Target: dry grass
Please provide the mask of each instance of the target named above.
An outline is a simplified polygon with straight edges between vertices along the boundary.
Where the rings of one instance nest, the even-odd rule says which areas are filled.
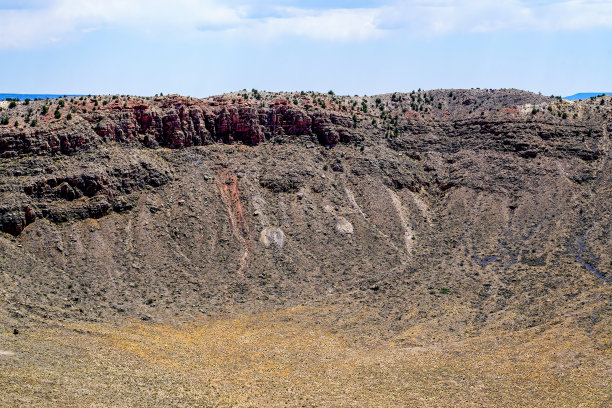
[[[367,342],[362,339],[346,338],[311,319],[312,310],[296,308],[276,313],[243,316],[179,326],[146,324],[135,322],[120,324],[66,324],[53,328],[48,326],[32,327],[16,337],[6,331],[0,337],[0,350],[15,352],[0,355],[0,406],[122,407],[127,406],[312,407],[456,407],[604,407],[611,402],[611,378],[610,350],[596,350],[588,338],[573,330],[556,326],[540,333],[535,329],[506,335],[482,337],[457,343],[425,347],[403,347],[395,342]]]

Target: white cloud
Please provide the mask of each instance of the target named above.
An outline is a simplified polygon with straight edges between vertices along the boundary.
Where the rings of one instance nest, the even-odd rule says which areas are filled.
[[[291,8],[276,9],[278,16],[260,18],[238,27],[238,33],[259,36],[265,39],[271,39],[281,36],[292,35],[312,38],[318,40],[346,41],[351,40],[362,40],[383,35],[384,31],[378,28],[380,12],[378,9],[335,9],[320,11]]]
[[[17,48],[42,45],[63,40],[96,29],[126,29],[153,35],[201,35],[205,33],[267,40],[290,35],[326,41],[349,41],[380,37],[392,33],[408,33],[414,35],[444,35],[457,32],[488,32],[502,30],[527,30],[542,31],[579,30],[597,28],[612,29],[612,0],[420,0],[390,1],[383,5],[360,8],[329,8],[321,9],[293,7],[283,7],[280,0],[267,0],[263,2],[248,0],[53,0],[49,2],[31,2],[29,7],[20,9],[0,8],[0,48]]]
[[[414,33],[422,33],[426,35],[436,35],[457,32],[488,32],[504,30],[523,31],[556,31],[579,30],[602,28],[608,29],[612,28],[612,1],[606,0],[442,0],[413,0],[411,1],[398,1],[392,6],[386,7],[383,19],[387,23],[402,27]]]

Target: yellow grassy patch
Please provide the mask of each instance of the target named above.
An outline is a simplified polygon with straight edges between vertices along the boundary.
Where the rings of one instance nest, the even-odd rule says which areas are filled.
[[[108,324],[69,324],[60,329],[43,328],[22,336],[8,348],[8,338],[0,336],[0,348],[15,350],[18,356],[31,356],[20,361],[19,370],[0,370],[0,386],[5,385],[7,402],[30,401],[31,396],[47,395],[61,406],[126,406],[349,407],[373,406],[382,407],[479,407],[483,406],[600,407],[610,398],[610,353],[594,349],[592,342],[578,331],[559,327],[540,333],[534,330],[476,338],[457,343],[404,348],[396,342],[370,343],[340,336],[334,327],[316,320],[317,310],[300,307],[272,313],[229,317],[176,326],[127,322],[115,326]]]

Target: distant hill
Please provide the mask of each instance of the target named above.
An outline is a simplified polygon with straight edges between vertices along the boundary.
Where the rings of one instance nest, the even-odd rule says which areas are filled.
[[[598,96],[603,94],[608,95],[612,95],[612,93],[608,92],[599,92],[597,93],[578,93],[570,96],[564,97],[564,99],[569,100],[580,100],[589,99],[589,98]]]
[[[73,96],[83,96],[81,95],[67,95],[61,94],[63,95],[55,94],[20,94],[0,93],[0,100],[5,100],[9,98],[13,99],[24,100],[27,98],[32,100],[37,99],[53,99],[62,97]]]

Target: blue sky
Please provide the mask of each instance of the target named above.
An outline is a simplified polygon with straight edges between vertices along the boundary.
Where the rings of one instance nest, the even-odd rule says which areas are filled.
[[[612,0],[356,0],[352,1],[330,0],[172,0],[36,0],[14,1],[0,0],[0,92],[31,93],[137,94],[176,93],[200,97],[241,89],[334,91],[341,94],[370,94],[417,89],[450,88],[516,88],[563,96],[582,91],[612,91]]]

